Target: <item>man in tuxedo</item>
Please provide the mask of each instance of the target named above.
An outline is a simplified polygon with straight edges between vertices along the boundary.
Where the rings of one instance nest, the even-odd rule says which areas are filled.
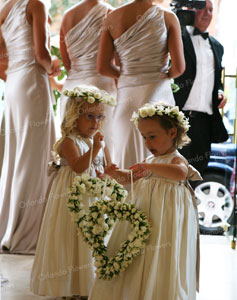
[[[186,64],[186,69],[182,76],[175,79],[175,83],[179,85],[180,90],[174,94],[176,103],[189,119],[191,125],[188,134],[191,139],[191,143],[185,147],[180,151],[197,170],[202,174],[208,163],[210,155],[211,145],[212,142],[223,142],[228,139],[228,135],[223,123],[219,111],[226,103],[226,99],[223,90],[223,86],[221,82],[221,74],[222,68],[221,63],[224,50],[222,45],[214,38],[208,35],[207,29],[212,19],[213,13],[213,4],[211,0],[207,0],[205,9],[195,9],[195,20],[194,27],[188,25],[184,30],[182,34],[184,48],[184,52]]]

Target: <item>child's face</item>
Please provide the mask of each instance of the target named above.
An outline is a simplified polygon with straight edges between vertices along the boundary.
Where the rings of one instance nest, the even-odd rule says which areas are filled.
[[[104,105],[100,103],[96,103],[90,104],[86,102],[85,104],[84,102],[81,108],[81,112],[76,122],[76,128],[78,132],[78,133],[81,137],[88,138],[92,136],[98,129],[100,129],[101,124],[105,117],[104,114]]]
[[[154,119],[149,118],[147,119],[143,119],[139,120],[138,127],[140,132],[144,139],[146,147],[148,148],[151,153],[155,156],[163,155],[171,152],[175,149],[174,146],[174,138],[175,138],[177,134],[177,130],[176,128],[172,128],[167,131],[160,125],[159,121]]]

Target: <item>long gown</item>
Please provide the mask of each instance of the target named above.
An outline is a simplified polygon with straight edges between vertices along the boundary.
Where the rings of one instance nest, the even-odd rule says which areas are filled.
[[[126,270],[120,273],[119,277],[113,279],[108,281],[96,278],[94,285],[89,296],[89,300],[187,300],[196,300],[196,282],[199,264],[198,231],[197,210],[194,197],[192,197],[186,182],[182,181],[181,182],[167,179],[152,174],[150,177],[144,178],[137,181],[134,186],[134,200],[131,198],[131,192],[126,201],[133,203],[138,207],[142,209],[148,217],[151,225],[151,234],[148,242],[144,250],[140,256],[136,257]],[[110,258],[115,255],[119,248],[121,243],[127,239],[132,227],[126,222],[120,223],[116,224],[109,241],[107,254]],[[170,163],[174,157],[180,156],[177,150],[171,153],[157,157],[152,156],[147,158],[146,163]],[[196,180],[200,177],[197,171],[189,166],[189,176]]]
[[[175,104],[169,79],[164,74],[168,67],[167,31],[164,19],[164,11],[158,6],[154,5],[147,10],[142,17],[119,37],[114,41],[114,45],[118,54],[121,65],[121,74],[118,81],[117,106],[115,109],[113,123],[114,161],[121,168],[127,168],[136,162],[143,161],[147,156],[147,151],[145,147],[141,136],[133,124],[130,120],[132,113],[145,103],[150,102],[164,101],[170,104]]]
[[[31,289],[35,294],[53,296],[70,296],[75,295],[88,296],[94,280],[93,264],[91,251],[86,243],[78,233],[76,224],[74,223],[67,207],[67,189],[72,183],[74,177],[78,175],[67,164],[66,160],[62,159],[60,168],[54,180],[49,196],[40,233],[39,240],[36,253],[31,275]],[[91,147],[92,143],[92,139],[85,139],[78,137],[71,136],[79,151],[80,155],[84,155]],[[91,167],[90,172],[91,176],[96,176],[95,169],[103,173],[103,152],[101,150],[96,157]],[[84,197],[83,204],[87,210],[93,198]]]
[[[112,7],[104,2],[100,2],[94,6],[84,18],[66,33],[65,38],[65,42],[71,63],[71,67],[64,85],[62,89],[72,89],[80,85],[92,85],[102,90],[105,90],[113,96],[116,97],[116,87],[113,79],[99,74],[96,68],[96,62],[99,42],[103,21],[107,14]],[[113,108],[108,106],[107,105],[105,114],[106,118],[103,127],[105,137],[105,141],[111,152],[113,151],[113,147],[111,138],[112,132],[110,131],[111,127]],[[67,98],[63,94],[60,99],[61,105],[61,120],[63,117]]]
[[[52,107],[50,97],[50,86],[47,73],[36,61],[33,48],[33,36],[32,27],[28,22],[26,18],[26,8],[29,0],[19,0],[13,6],[1,28],[6,45],[9,58],[7,74],[5,101],[5,143],[4,158],[0,186],[0,242],[2,250],[7,250],[13,253],[34,253],[35,251],[42,218],[48,179],[47,174],[47,165],[50,158],[51,148],[55,141],[55,130]]]

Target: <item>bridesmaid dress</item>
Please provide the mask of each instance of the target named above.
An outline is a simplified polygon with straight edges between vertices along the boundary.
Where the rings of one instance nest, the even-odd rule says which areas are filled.
[[[138,108],[148,102],[164,101],[170,104],[175,104],[171,87],[170,81],[164,72],[168,69],[167,29],[165,25],[164,16],[164,11],[158,6],[154,5],[147,10],[142,17],[119,37],[114,41],[114,45],[118,54],[121,66],[121,74],[118,81],[117,106],[114,113],[113,134],[114,148],[115,150],[113,160],[120,168],[127,168],[133,164],[144,160],[147,156],[147,151],[141,136],[130,119],[134,110],[136,112]]]
[[[26,10],[29,0],[19,0],[13,6],[1,28],[6,45],[9,57],[6,86],[5,103],[5,148],[0,187],[0,246],[2,250],[7,250],[12,253],[34,253],[36,248],[42,217],[48,180],[47,175],[47,165],[50,158],[50,154],[52,146],[55,141],[55,131],[52,106],[50,96],[50,86],[48,76],[46,72],[36,61],[33,46],[33,36],[32,27],[28,22],[26,18]]]
[[[67,32],[65,36],[65,41],[71,64],[71,68],[65,83],[63,89],[72,89],[80,85],[92,85],[102,90],[105,90],[113,96],[116,97],[116,88],[114,80],[111,78],[100,75],[97,71],[96,66],[97,53],[103,21],[109,10],[113,9],[110,5],[100,2],[94,6],[84,18]],[[106,117],[103,130],[105,137],[105,141],[111,152],[113,147],[111,138],[112,132],[110,132],[112,119],[113,109],[112,107],[106,107]],[[67,97],[63,95],[61,97],[61,119],[63,119]]]

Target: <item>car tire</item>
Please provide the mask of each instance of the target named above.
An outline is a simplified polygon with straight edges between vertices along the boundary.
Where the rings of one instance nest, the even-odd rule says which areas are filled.
[[[200,232],[203,234],[221,235],[224,231],[222,227],[218,226],[222,223],[223,220],[231,225],[233,223],[234,213],[234,206],[233,199],[229,190],[229,178],[224,174],[211,173],[207,173],[203,175],[203,180],[195,188],[195,194],[197,199],[199,216],[199,222]],[[223,204],[223,199],[226,203],[221,206],[221,202]],[[220,213],[214,213],[218,211],[217,208],[218,206]],[[207,218],[210,218],[207,223]],[[219,217],[221,214],[223,218]],[[222,209],[221,211],[220,206]]]

